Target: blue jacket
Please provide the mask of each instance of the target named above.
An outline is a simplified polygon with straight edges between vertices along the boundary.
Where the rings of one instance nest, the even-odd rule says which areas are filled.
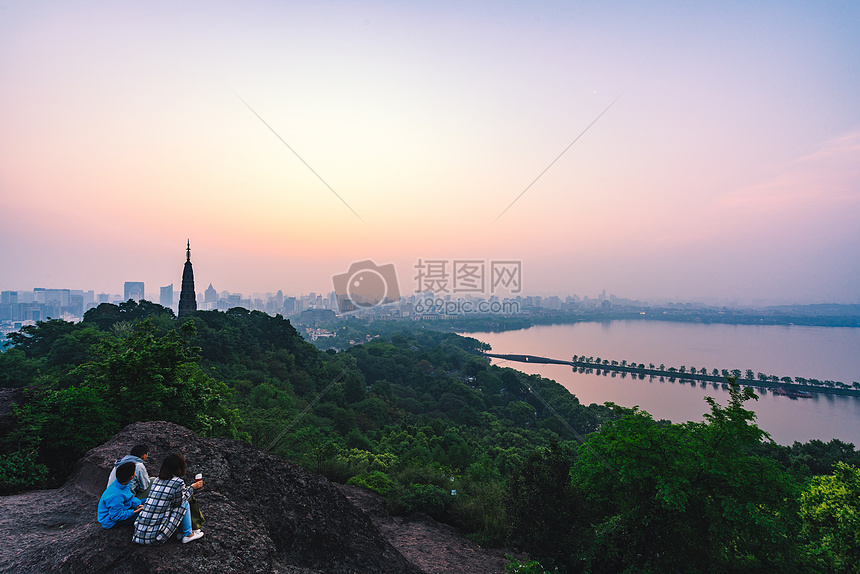
[[[130,488],[134,495],[141,499],[145,498],[150,486],[151,481],[148,475],[148,472],[142,459],[132,455],[126,455],[121,459],[116,461],[108,479],[108,485],[115,481],[116,469],[123,464],[127,462],[134,462],[136,466],[135,473],[129,485]]]
[[[117,481],[113,481],[103,493],[99,501],[97,515],[98,520],[104,528],[109,529],[118,522],[134,516],[134,509],[140,505],[141,501],[133,495],[128,484],[123,485]]]

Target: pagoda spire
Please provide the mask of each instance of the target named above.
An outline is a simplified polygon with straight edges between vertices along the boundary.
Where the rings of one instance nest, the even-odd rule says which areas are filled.
[[[179,311],[178,315],[180,318],[196,311],[197,307],[192,264],[190,260],[190,237],[187,242],[186,255],[186,260],[183,271],[179,304]]]

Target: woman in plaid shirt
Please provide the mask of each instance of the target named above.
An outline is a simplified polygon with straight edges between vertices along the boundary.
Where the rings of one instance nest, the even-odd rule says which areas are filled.
[[[183,544],[204,536],[201,531],[192,531],[190,515],[189,501],[195,489],[202,489],[202,479],[197,481],[190,486],[186,486],[182,478],[187,470],[184,458],[179,454],[171,454],[164,459],[158,477],[152,482],[149,493],[134,524],[133,542],[140,544],[149,545],[164,543],[182,524],[180,534]]]

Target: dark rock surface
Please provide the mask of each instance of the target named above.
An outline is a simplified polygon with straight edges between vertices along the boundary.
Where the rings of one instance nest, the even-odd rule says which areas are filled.
[[[384,499],[375,493],[355,486],[336,485],[351,502],[366,513],[386,539],[390,542],[411,562],[428,574],[503,574],[509,561],[506,555],[511,554],[519,559],[525,559],[524,555],[504,549],[484,549],[462,537],[453,527],[440,523],[423,513],[417,513],[407,516],[390,516],[386,510]]]
[[[33,492],[0,498],[0,573],[60,572],[115,573],[171,572],[192,573],[272,572],[279,573],[422,573],[383,537],[368,516],[356,507],[328,480],[239,441],[200,437],[183,427],[163,421],[131,424],[108,442],[90,451],[79,461],[67,483],[59,489]],[[97,503],[114,461],[127,454],[132,446],[139,443],[150,445],[149,473],[156,476],[162,460],[169,453],[180,452],[188,462],[187,483],[197,473],[204,474],[204,487],[197,496],[206,521],[204,538],[184,545],[173,539],[162,546],[144,547],[131,543],[131,528],[103,530],[95,518]]]

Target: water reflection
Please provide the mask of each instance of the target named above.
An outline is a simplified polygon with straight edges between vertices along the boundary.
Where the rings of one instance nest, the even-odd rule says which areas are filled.
[[[850,384],[860,378],[860,329],[765,326],[745,326],[637,321],[541,326],[519,331],[469,335],[492,345],[494,352],[532,354],[567,360],[575,353],[611,360],[634,359],[639,363],[665,363],[666,367],[695,364],[708,366],[708,370],[741,367],[770,374],[837,380]],[[709,409],[703,398],[711,396],[724,405],[728,399],[728,385],[673,377],[633,376],[598,369],[493,361],[498,364],[554,379],[570,390],[583,404],[611,402],[630,407],[638,405],[656,418],[676,421],[699,420]],[[860,445],[860,398],[817,393],[811,398],[800,399],[777,395],[759,387],[753,387],[759,399],[746,404],[757,413],[757,423],[778,442],[784,444],[817,438],[827,441],[834,437]],[[682,393],[681,384],[690,390]]]

